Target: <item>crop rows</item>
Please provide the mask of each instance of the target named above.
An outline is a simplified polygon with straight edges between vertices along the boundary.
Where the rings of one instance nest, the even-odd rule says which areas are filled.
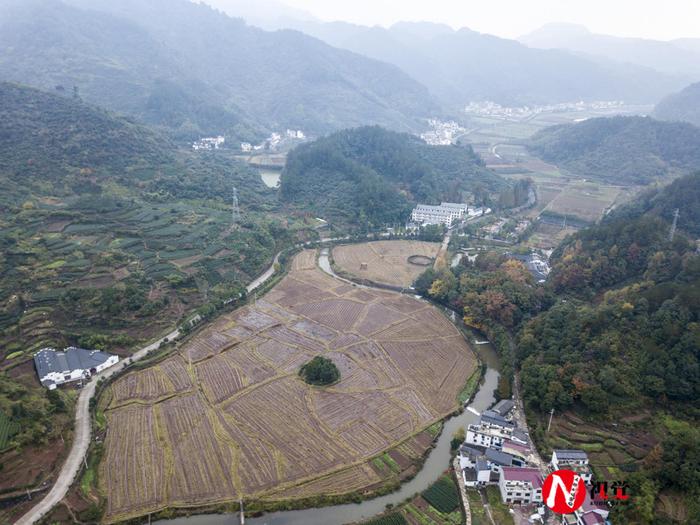
[[[130,374],[114,382],[108,417],[107,453],[103,466],[102,488],[110,497],[105,521],[119,521],[171,505],[191,505],[236,500],[239,496],[269,499],[304,497],[360,490],[381,482],[380,473],[370,466],[371,459],[400,444],[411,450],[403,458],[417,457],[430,443],[412,437],[455,409],[460,388],[475,368],[474,358],[452,324],[442,324],[439,312],[433,317],[431,306],[391,292],[349,289],[309,266],[314,253],[305,251],[292,273],[256,304],[223,316],[181,346],[178,354],[159,364]],[[300,366],[321,353],[333,361],[342,373],[340,382],[326,388],[310,387],[297,376]],[[137,490],[151,482],[141,495]],[[153,454],[149,460],[132,461]]]
[[[449,479],[442,477],[435,483],[422,493],[423,498],[431,504],[434,508],[443,513],[449,513],[455,510],[459,504],[459,495],[455,484]]]

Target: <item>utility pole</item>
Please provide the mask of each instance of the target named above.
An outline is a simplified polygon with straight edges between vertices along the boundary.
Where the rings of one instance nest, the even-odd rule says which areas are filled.
[[[240,210],[238,194],[237,188],[234,185],[233,189],[232,208],[232,226],[235,226],[240,220],[241,215]]]
[[[674,239],[674,237],[676,232],[678,219],[679,217],[679,209],[675,209],[674,215],[674,219],[672,224],[669,236],[669,240],[671,243]]]
[[[551,426],[553,416],[554,412],[554,408],[552,408],[550,414],[550,416],[547,429],[547,433],[549,433]]]

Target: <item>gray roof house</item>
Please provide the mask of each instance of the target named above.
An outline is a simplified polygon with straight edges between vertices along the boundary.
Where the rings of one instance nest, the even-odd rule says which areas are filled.
[[[98,350],[87,350],[74,347],[70,347],[61,352],[51,348],[45,348],[34,354],[34,362],[41,385],[53,390],[57,385],[91,376],[117,363],[119,359],[116,355],[109,354]]]
[[[493,406],[491,410],[501,416],[505,417],[514,409],[515,403],[509,399],[505,399],[500,401]]]
[[[491,410],[487,410],[482,413],[480,420],[480,424],[492,427],[499,427],[511,431],[516,428],[514,423],[507,420],[502,416],[495,412]]]

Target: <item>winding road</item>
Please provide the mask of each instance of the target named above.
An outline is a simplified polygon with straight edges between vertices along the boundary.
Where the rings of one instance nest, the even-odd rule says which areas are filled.
[[[38,522],[56,505],[64,498],[79,473],[88,451],[91,435],[90,400],[94,397],[98,380],[108,378],[120,372],[131,362],[135,362],[144,358],[150,351],[158,349],[161,343],[173,340],[180,335],[180,331],[176,329],[167,335],[132,354],[129,359],[123,360],[101,373],[94,376],[83,388],[76,403],[75,428],[74,440],[68,456],[53,487],[43,499],[15,523],[15,525],[31,525]],[[247,286],[246,290],[249,294],[266,282],[275,274],[280,255],[278,252],[269,268]]]

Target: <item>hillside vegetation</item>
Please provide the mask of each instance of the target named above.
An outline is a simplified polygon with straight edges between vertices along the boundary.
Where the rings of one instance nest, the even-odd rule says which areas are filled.
[[[529,141],[528,146],[533,153],[548,162],[553,163],[580,176],[593,178],[616,184],[643,185],[671,174],[688,173],[700,168],[700,129],[686,123],[661,122],[650,118],[636,117],[614,117],[610,118],[597,118],[574,124],[560,125],[547,128],[539,132]]]
[[[661,206],[688,210],[700,187],[700,174],[686,176],[605,218],[602,223],[570,236],[552,256],[552,272],[545,286],[538,286],[520,263],[494,253],[481,253],[476,260],[448,270],[426,272],[415,284],[417,290],[463,311],[465,322],[486,332],[502,357],[502,379],[497,393],[502,397],[510,396],[508,377],[519,368],[523,395],[533,438],[544,452],[553,447],[588,447],[597,474],[606,479],[627,479],[635,496],[629,505],[616,506],[612,522],[641,524],[666,523],[662,501],[674,494],[683,503],[679,511],[693,523],[700,518],[698,499],[700,451],[697,428],[700,391],[700,259],[693,236],[700,224],[691,211],[672,242],[669,238],[670,219]],[[554,426],[551,433],[545,432],[551,408],[561,420],[575,421],[574,426]]]
[[[324,217],[361,226],[404,223],[416,201],[437,203],[441,200],[462,201],[475,193],[482,199],[487,199],[489,193],[497,192],[510,186],[506,181],[483,167],[483,163],[470,147],[452,146],[429,146],[417,137],[388,131],[378,127],[365,127],[340,132],[298,147],[290,153],[281,180],[281,192],[283,199],[305,206]]]
[[[274,205],[256,174],[222,156],[179,154],[165,138],[127,120],[115,117],[81,102],[14,85],[0,84],[0,179],[5,190],[0,196],[0,315],[1,365],[9,354],[14,361],[25,359],[38,347],[80,343],[91,346],[125,347],[134,339],[147,338],[201,304],[232,293],[266,266],[285,234],[269,220],[261,220],[256,213],[271,210]],[[233,184],[240,186],[246,217],[239,228],[231,229],[230,208],[225,200]]]
[[[0,67],[2,78],[51,90],[57,89],[72,94],[75,86],[85,100],[174,130],[178,138],[197,138],[202,134],[220,133],[252,140],[266,130],[303,129],[308,135],[371,122],[408,130],[415,126],[414,117],[428,116],[438,109],[425,88],[395,67],[331,47],[317,40],[294,31],[264,32],[198,3],[181,0],[120,1],[96,0],[9,0],[0,7],[0,46],[4,51]]]
[[[700,82],[690,85],[678,93],[670,95],[662,100],[656,107],[653,114],[658,119],[670,121],[681,121],[688,122],[696,126],[700,127]]]

